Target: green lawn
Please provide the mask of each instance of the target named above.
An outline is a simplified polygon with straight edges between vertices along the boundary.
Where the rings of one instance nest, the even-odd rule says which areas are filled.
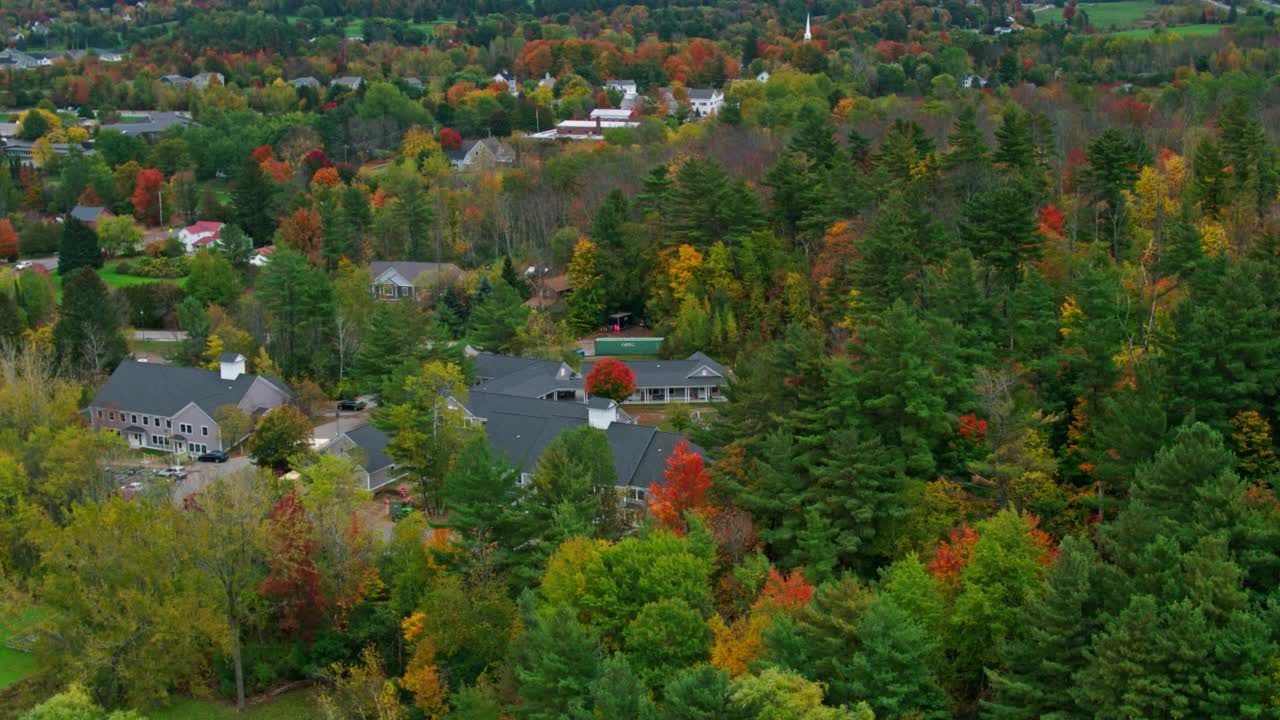
[[[17,622],[12,622],[7,619],[0,621],[0,688],[4,688],[33,674],[37,668],[37,659],[30,653],[16,650],[3,646],[12,637],[42,616],[39,610],[28,610]]]
[[[242,715],[237,713],[233,705],[201,700],[187,699],[179,700],[164,708],[148,710],[145,715],[150,720],[306,720],[314,716],[312,707],[313,689],[306,689],[286,693],[272,700],[250,708]]]
[[[99,276],[108,287],[114,288],[158,282],[172,282],[181,287],[185,287],[186,277],[173,279],[140,277],[131,275],[124,275],[115,271],[116,263],[111,263],[98,270]],[[61,296],[63,277],[55,272],[53,276],[57,295]]]
[[[1155,8],[1155,2],[1151,0],[1119,0],[1115,2],[1081,2],[1078,7],[1086,12],[1093,27],[1100,30],[1132,28]],[[1037,24],[1044,25],[1062,22],[1062,9],[1054,7],[1036,12]]]
[[[1219,35],[1227,26],[1222,25],[1198,24],[1168,27],[1163,29],[1168,34],[1180,37],[1210,37]],[[1157,30],[1150,28],[1144,28],[1118,32],[1113,34],[1115,36],[1145,39],[1154,35]]]

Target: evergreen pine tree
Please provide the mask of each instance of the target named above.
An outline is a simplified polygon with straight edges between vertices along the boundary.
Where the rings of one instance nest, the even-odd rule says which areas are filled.
[[[96,373],[112,370],[128,353],[127,345],[123,332],[120,308],[101,279],[92,268],[83,267],[67,277],[64,283],[60,317],[53,330],[55,352],[60,362],[73,371],[84,373]]]
[[[983,720],[1036,720],[1042,718],[1057,720],[1086,720],[1093,716],[1087,707],[1079,705],[1073,677],[1088,665],[1086,651],[1100,626],[1102,615],[1097,584],[1098,565],[1094,548],[1086,541],[1067,536],[1059,547],[1059,554],[1046,574],[1044,591],[1029,605],[1024,622],[1026,635],[999,649],[1007,671],[990,675],[995,697],[983,705]]]
[[[849,691],[853,697],[848,702],[865,701],[878,718],[912,718],[922,720],[945,720],[951,717],[945,695],[932,676],[929,665],[937,646],[937,638],[929,636],[924,628],[891,600],[882,598],[868,608],[857,630],[859,649],[853,652],[849,665]]]
[[[662,716],[664,720],[736,720],[729,699],[729,676],[727,671],[705,664],[700,664],[677,672],[666,686],[663,693],[663,711]]]
[[[637,205],[644,214],[664,214],[668,209],[668,202],[673,184],[673,180],[669,175],[668,165],[663,164],[653,167],[643,181],[642,190],[637,199]]]
[[[839,146],[836,141],[832,127],[826,113],[816,112],[809,106],[804,106],[798,118],[798,127],[788,146],[789,151],[801,153],[810,158],[817,167],[827,170],[842,159],[839,156]]]
[[[635,675],[625,655],[616,654],[602,661],[599,676],[592,684],[587,707],[573,716],[573,720],[595,720],[599,718],[625,718],[629,720],[659,720],[659,714],[645,687]]]
[[[520,495],[519,481],[520,473],[504,458],[492,457],[487,439],[481,437],[473,440],[457,456],[443,484],[443,503],[448,513],[446,524],[453,536],[452,546],[459,548],[461,559],[468,564],[486,562],[498,569],[505,569],[509,564],[510,553],[524,541],[516,534],[520,523],[514,515],[514,506]]]
[[[363,340],[354,360],[352,372],[360,386],[367,391],[376,392],[401,364],[415,356],[414,351],[423,330],[422,318],[412,302],[376,303],[370,315],[367,328],[363,336]]]
[[[64,223],[58,259],[58,271],[65,279],[82,267],[102,268],[103,262],[96,232],[85,223],[73,217],[67,216]]]
[[[1023,170],[1030,169],[1034,163],[1035,154],[1030,122],[1026,112],[1011,102],[1001,114],[1001,123],[995,132],[997,146],[993,156],[994,161],[1012,169]]]
[[[505,281],[499,280],[491,292],[475,306],[471,318],[471,324],[468,335],[473,345],[494,352],[503,352],[509,348],[516,335],[525,325],[530,310],[522,301],[518,292]]]
[[[1229,191],[1230,174],[1226,172],[1227,163],[1223,156],[1219,143],[1213,138],[1207,138],[1197,146],[1193,157],[1191,194],[1195,201],[1199,202],[1206,215],[1217,217],[1221,209],[1226,202]]]
[[[599,245],[611,245],[617,243],[621,235],[622,227],[629,219],[630,210],[626,197],[619,189],[615,188],[609,192],[593,218],[591,229],[591,237]]]
[[[1012,187],[1007,186],[976,194],[965,206],[959,222],[960,237],[976,258],[985,263],[993,270],[998,281],[1005,287],[1012,287],[1018,280],[1022,263],[1039,258],[1040,241],[1033,212],[1033,203],[1025,194]]]
[[[0,350],[16,348],[24,330],[23,313],[12,298],[2,289],[0,289]]]
[[[601,652],[598,642],[589,629],[583,626],[573,611],[561,604],[539,609],[532,593],[526,589],[520,600],[525,634],[513,643],[514,675],[519,684],[520,703],[512,709],[520,720],[563,720],[585,711],[590,700],[592,686],[601,673]]]
[[[255,159],[248,157],[243,163],[232,190],[233,214],[235,223],[252,238],[255,248],[270,244],[275,228],[275,219],[271,211],[274,185]]]

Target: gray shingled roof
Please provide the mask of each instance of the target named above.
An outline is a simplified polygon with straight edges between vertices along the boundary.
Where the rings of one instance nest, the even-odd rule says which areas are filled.
[[[588,423],[588,404],[526,398],[473,390],[465,405],[470,413],[485,420],[484,427],[488,441],[495,454],[503,456],[515,467],[524,472],[532,472],[547,446],[563,432]],[[618,476],[617,487],[647,487],[652,483],[663,481],[666,461],[683,435],[661,431],[651,427],[614,422],[606,432]],[[694,451],[704,455],[702,448],[691,445]]]
[[[170,128],[177,126],[188,126],[196,124],[184,113],[165,111],[148,111],[140,114],[145,115],[146,120],[135,122],[125,122],[101,125],[99,130],[108,130],[117,131],[131,136],[162,133]],[[136,114],[126,112],[122,114]]]
[[[367,425],[342,433],[364,452],[365,460],[362,466],[366,472],[372,474],[394,464],[393,460],[386,454],[385,449],[391,437],[383,431],[371,425]]]
[[[373,278],[377,278],[389,268],[393,268],[402,276],[411,282],[424,273],[461,273],[461,269],[453,263],[420,262],[414,261],[372,261],[369,266]]]
[[[635,372],[637,388],[662,387],[702,386],[707,385],[718,386],[727,383],[728,373],[724,367],[701,352],[696,352],[683,360],[629,360],[624,363]],[[704,366],[720,376],[690,376]],[[590,373],[595,361],[583,362],[580,372],[583,377]]]
[[[89,223],[94,222],[105,212],[109,211],[104,207],[88,206],[76,205],[69,211],[69,215],[83,222]]]
[[[688,91],[688,96],[690,100],[699,100],[708,101],[713,99],[716,90],[709,88],[690,88]]]
[[[219,363],[233,363],[243,361],[244,357],[240,354],[235,352],[224,352],[219,357]]]
[[[219,371],[139,362],[127,360],[120,364],[94,398],[92,406],[163,416],[172,416],[193,401],[211,417],[223,405],[239,403],[259,375],[243,374],[233,380],[222,380]],[[277,378],[263,377],[269,382],[291,396],[292,392],[289,387]]]
[[[476,359],[477,378],[485,379],[478,387],[480,391],[530,398],[540,398],[547,393],[557,390],[579,390],[583,388],[583,374],[574,374],[570,368],[569,374],[562,376],[561,371],[565,365],[559,361],[531,360],[493,356],[488,353],[481,353]]]

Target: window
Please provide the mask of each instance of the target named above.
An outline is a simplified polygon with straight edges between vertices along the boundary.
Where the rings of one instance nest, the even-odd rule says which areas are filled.
[[[143,418],[142,422],[144,426],[149,426],[149,422],[150,418],[147,416],[143,416]]]
[[[158,434],[154,434],[151,436],[152,444],[161,447],[168,447],[168,439],[166,436]]]
[[[103,418],[104,413],[101,409],[97,409],[99,410],[96,410],[96,415],[99,419]]]
[[[209,430],[208,426],[202,426],[202,436],[208,437],[207,436],[209,435]]]
[[[116,415],[115,411],[111,411],[109,414],[109,419],[113,421],[116,420]]]
[[[136,414],[132,414],[130,415],[131,419],[131,422],[136,424],[137,422],[137,416]]]
[[[193,432],[192,425],[187,423],[180,423],[179,429],[181,433],[189,434]]]
[[[168,419],[165,420],[165,425],[166,429],[172,429],[172,421]]]
[[[387,297],[394,297],[396,293],[395,287],[389,284],[384,284],[379,286],[380,292],[382,296]]]

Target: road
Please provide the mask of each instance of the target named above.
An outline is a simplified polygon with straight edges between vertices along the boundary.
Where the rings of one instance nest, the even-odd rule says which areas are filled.
[[[186,340],[188,336],[187,331],[173,330],[133,330],[133,339],[139,341],[176,342],[180,342]]]
[[[335,438],[340,431],[348,431],[368,424],[370,412],[374,407],[371,396],[365,396],[358,398],[368,403],[364,410],[357,412],[342,412],[339,419],[335,411],[326,412],[325,416],[334,418],[334,420],[317,425],[313,430],[313,445],[318,447]]]

